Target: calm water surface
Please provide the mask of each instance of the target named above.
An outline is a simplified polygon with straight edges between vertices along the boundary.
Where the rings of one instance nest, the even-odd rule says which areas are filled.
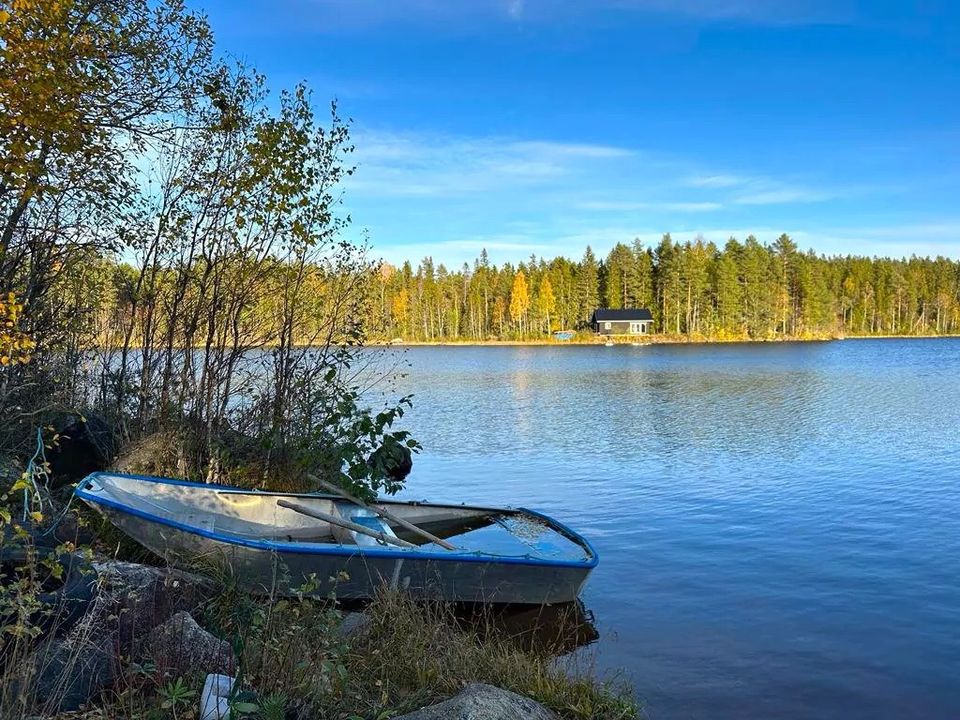
[[[554,515],[591,538],[602,558],[583,595],[602,636],[595,650],[601,668],[623,668],[651,718],[960,718],[960,340],[851,340],[830,343],[707,346],[589,347],[470,347],[410,348],[405,354],[412,367],[401,388],[416,394],[416,408],[405,418],[425,447],[408,482],[407,497],[531,506]]]

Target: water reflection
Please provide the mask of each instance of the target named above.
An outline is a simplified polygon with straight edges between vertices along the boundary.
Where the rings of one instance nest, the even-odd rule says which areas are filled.
[[[536,606],[460,606],[457,611],[459,619],[484,637],[495,637],[505,639],[528,651],[555,657],[562,656],[590,645],[599,639],[599,633],[593,616],[581,601],[570,603]]]

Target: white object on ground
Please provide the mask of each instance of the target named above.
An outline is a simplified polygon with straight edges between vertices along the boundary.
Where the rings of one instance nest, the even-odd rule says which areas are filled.
[[[230,694],[236,681],[235,677],[219,674],[209,674],[206,678],[200,700],[200,720],[229,720],[230,716],[229,701]]]

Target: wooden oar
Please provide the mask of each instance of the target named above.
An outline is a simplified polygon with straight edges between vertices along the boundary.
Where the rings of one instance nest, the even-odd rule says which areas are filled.
[[[283,499],[277,499],[277,505],[314,518],[372,537],[382,542],[405,548],[415,548],[419,546],[398,538],[389,536],[382,532],[373,530],[367,527],[294,502]]]
[[[389,520],[450,551],[457,551],[456,547],[450,543],[432,534],[401,517],[399,517],[384,509],[376,506],[372,506],[357,498],[342,488],[308,473],[307,478],[332,493],[340,496],[364,509],[369,510]]]

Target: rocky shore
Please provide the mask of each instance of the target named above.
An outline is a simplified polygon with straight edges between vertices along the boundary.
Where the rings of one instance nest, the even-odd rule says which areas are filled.
[[[236,678],[242,665],[231,643],[204,628],[199,621],[222,589],[209,577],[179,570],[98,558],[81,570],[92,591],[80,617],[62,623],[39,644],[29,661],[36,667],[33,701],[37,718],[74,717],[114,717],[115,707],[106,715],[96,714],[106,696],[117,693],[116,685],[130,682],[129,673],[150,673],[165,678],[196,678],[195,685],[205,676],[218,675]],[[397,720],[544,720],[560,717],[552,710],[531,698],[486,682],[464,682],[462,689],[443,701],[423,703],[423,707],[396,716]],[[379,619],[360,613],[343,614],[334,631],[345,639],[373,630]],[[253,711],[235,712],[230,717],[267,717]],[[184,690],[191,700],[196,700],[196,686]],[[307,716],[290,710],[283,718],[303,718]],[[200,717],[186,710],[179,717]],[[244,704],[246,708],[259,707],[255,701]]]

